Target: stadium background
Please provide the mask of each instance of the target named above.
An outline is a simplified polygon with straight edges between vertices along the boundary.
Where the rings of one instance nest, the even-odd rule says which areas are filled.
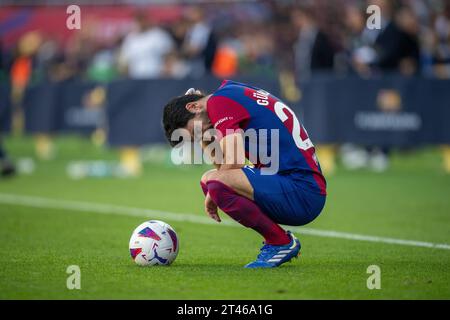
[[[1,145],[0,210],[2,217],[1,298],[280,298],[449,298],[449,254],[450,174],[450,2],[443,0],[228,1],[77,1],[81,9],[81,30],[69,30],[66,26],[68,1],[0,1],[0,103]],[[308,229],[297,230],[305,239],[307,256],[284,273],[271,273],[268,288],[253,282],[264,274],[238,274],[241,264],[252,257],[259,240],[248,231],[210,226],[202,217],[202,197],[197,181],[207,166],[174,166],[161,127],[161,108],[167,100],[191,87],[212,92],[225,78],[255,84],[279,96],[296,111],[317,147],[319,159],[329,182],[330,197],[323,216]],[[182,250],[176,264],[168,271],[136,271],[125,250],[130,231],[146,217],[168,220],[180,234]],[[77,294],[64,288],[65,266],[76,263],[88,271],[86,289]],[[387,285],[378,293],[365,288],[365,268],[372,263],[387,269]],[[366,9],[371,3],[381,7],[382,30],[368,30]],[[29,260],[41,271],[35,271],[25,260],[8,258],[18,249],[29,254]],[[153,288],[168,281],[174,288],[156,294]],[[214,271],[229,272],[222,280],[212,279]],[[224,247],[232,236],[236,250]],[[128,283],[145,281],[149,277],[153,280],[141,286]],[[111,259],[110,267],[101,262],[105,258]],[[110,210],[111,216],[95,215]],[[116,274],[116,283],[106,273]],[[174,287],[186,282],[180,292]],[[52,279],[45,273],[58,274]],[[80,212],[76,217],[66,212]]]

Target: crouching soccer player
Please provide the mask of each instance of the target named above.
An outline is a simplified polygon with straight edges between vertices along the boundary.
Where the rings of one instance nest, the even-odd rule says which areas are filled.
[[[279,224],[294,226],[301,226],[312,222],[320,213],[325,205],[326,193],[326,183],[315,154],[315,150],[306,131],[299,122],[292,110],[277,98],[269,93],[255,87],[231,81],[224,81],[216,91],[209,95],[204,95],[192,88],[184,95],[173,99],[164,107],[163,122],[165,133],[172,146],[176,146],[180,141],[174,138],[173,132],[178,129],[186,130],[190,136],[194,138],[196,125],[200,124],[202,134],[214,127],[224,161],[215,163],[217,169],[206,172],[201,179],[201,187],[205,195],[205,210],[210,217],[219,222],[218,208],[242,225],[258,232],[264,239],[264,244],[256,260],[246,265],[247,268],[266,268],[277,267],[299,255],[301,246],[299,240],[290,232],[283,229]],[[267,163],[261,163],[258,154],[253,162],[254,167],[247,166],[236,159],[248,158],[255,149],[243,138],[243,131],[254,129],[257,135],[274,130],[278,130],[278,146],[277,172],[269,174],[265,173]],[[274,140],[266,146],[267,154],[271,155]],[[258,139],[255,141],[266,141],[270,139]]]

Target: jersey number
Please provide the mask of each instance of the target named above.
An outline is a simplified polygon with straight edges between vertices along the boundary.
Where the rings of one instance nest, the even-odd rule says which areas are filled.
[[[302,127],[300,123],[292,110],[282,102],[277,101],[274,106],[274,110],[279,119],[284,123],[286,121],[291,117],[293,121],[292,136],[298,148],[302,150],[308,150],[314,146],[309,138],[302,140],[301,135],[301,131]],[[307,135],[307,131],[303,128],[303,129]]]

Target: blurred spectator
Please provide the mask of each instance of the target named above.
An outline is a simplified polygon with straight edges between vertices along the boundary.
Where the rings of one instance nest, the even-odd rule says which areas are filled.
[[[238,39],[241,43],[241,48],[239,66],[239,72],[242,74],[269,76],[274,77],[274,72],[273,68],[274,64],[274,48],[273,38],[270,28],[264,28],[264,25],[256,25],[245,32],[242,32]]]
[[[114,45],[108,45],[106,44],[101,46],[93,56],[90,62],[88,67],[87,74],[90,80],[101,82],[108,82],[118,77],[118,71],[116,67],[118,56],[117,50]]]
[[[413,75],[420,71],[419,65],[420,61],[420,52],[418,36],[419,30],[418,20],[413,11],[408,7],[402,7],[393,14],[390,2],[383,0],[374,0],[369,3],[380,6],[382,15],[381,18],[381,29],[370,30],[366,28],[366,21],[363,11],[356,6],[352,5],[346,7],[345,12],[346,40],[345,47],[347,48],[349,57],[348,62],[352,70],[363,76],[369,76],[375,72],[399,72],[405,75]]]
[[[55,71],[57,72],[53,76],[62,80],[79,77],[85,77],[87,70],[89,64],[96,51],[98,41],[94,37],[96,25],[92,22],[85,23],[84,27],[78,32],[75,33],[73,37],[70,38],[62,57],[62,64],[59,64]]]
[[[132,79],[142,79],[157,78],[162,75],[165,56],[174,49],[174,43],[169,33],[148,20],[145,14],[139,13],[135,16],[136,27],[137,29],[126,36],[122,45],[120,52],[120,62],[125,73]]]
[[[10,72],[11,93],[12,111],[12,130],[16,133],[22,133],[24,126],[24,116],[22,106],[22,100],[26,89],[29,83],[31,82],[33,74],[34,58],[42,42],[42,36],[40,32],[36,31],[32,31],[23,35],[20,39],[17,45],[11,67]]]
[[[3,45],[2,39],[0,37],[0,82],[6,81],[9,71],[9,66],[7,54],[6,50],[4,50]]]
[[[344,21],[346,29],[344,46],[347,51],[347,65],[351,71],[355,72],[363,76],[366,76],[370,74],[370,65],[376,60],[376,52],[373,46],[374,40],[370,30],[366,28],[366,20],[363,11],[358,6],[350,5],[345,8]]]
[[[292,47],[296,40],[298,35],[298,30],[292,27],[292,22],[290,8],[289,6],[282,7],[273,5],[272,12],[273,10],[273,24],[274,52],[274,56],[277,57],[276,62],[277,69],[283,72],[292,72],[295,67],[293,47]]]
[[[168,78],[181,79],[189,75],[190,71],[190,67],[180,56],[177,52],[173,51],[165,56],[164,67],[162,74],[162,77]]]
[[[313,72],[320,71],[332,71],[334,64],[334,59],[335,51],[330,42],[327,35],[319,28],[317,24],[314,10],[309,7],[303,7],[299,8],[295,8],[292,13],[292,19],[294,27],[299,31],[297,41],[294,48],[295,52],[295,59],[296,69],[299,76],[302,79],[308,78]]]
[[[400,53],[400,57],[398,65],[398,70],[404,75],[413,75],[419,72],[420,54],[419,40],[418,37],[419,31],[418,19],[413,10],[408,7],[401,7],[395,15],[395,23],[397,24],[400,31],[400,35],[399,39],[401,43],[399,47]]]
[[[52,79],[52,74],[50,73],[54,70],[53,67],[57,60],[62,58],[59,46],[57,42],[53,39],[49,37],[45,37],[36,53],[35,58],[34,72],[37,73],[37,79]]]
[[[446,2],[444,8],[437,14],[436,18],[432,27],[434,32],[434,47],[433,62],[436,65],[435,70],[435,76],[442,78],[450,78],[450,3]]]
[[[417,27],[413,11],[406,7],[402,7],[394,16],[390,2],[386,0],[377,0],[373,2],[380,6],[382,15],[382,28],[377,33],[374,44],[375,49],[377,53],[374,65],[378,68],[384,71],[393,71],[398,70],[407,75],[415,73],[417,69],[419,58],[419,49],[417,37]]]
[[[214,75],[220,78],[227,78],[232,77],[236,75],[238,71],[238,57],[236,51],[229,45],[223,43],[218,49],[214,62],[212,69]]]
[[[182,53],[189,59],[191,74],[195,76],[201,76],[206,72],[210,73],[216,51],[217,44],[215,35],[212,31],[211,26],[206,22],[204,11],[199,7],[191,7],[187,9],[186,14],[187,29],[182,46]]]
[[[23,91],[27,85],[31,80],[34,61],[33,60],[36,53],[39,49],[42,42],[42,36],[40,32],[35,31],[24,34],[26,35],[22,36],[18,43],[15,57],[12,64],[10,72],[12,88],[13,88],[13,96],[21,95]]]

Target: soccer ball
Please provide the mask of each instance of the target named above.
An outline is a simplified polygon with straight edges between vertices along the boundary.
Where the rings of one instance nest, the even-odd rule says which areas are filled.
[[[176,233],[170,225],[161,221],[155,220],[151,220],[140,224],[133,232],[129,244],[129,248],[131,256],[136,263],[141,266],[165,265],[169,265],[176,259],[179,249],[179,245]]]

